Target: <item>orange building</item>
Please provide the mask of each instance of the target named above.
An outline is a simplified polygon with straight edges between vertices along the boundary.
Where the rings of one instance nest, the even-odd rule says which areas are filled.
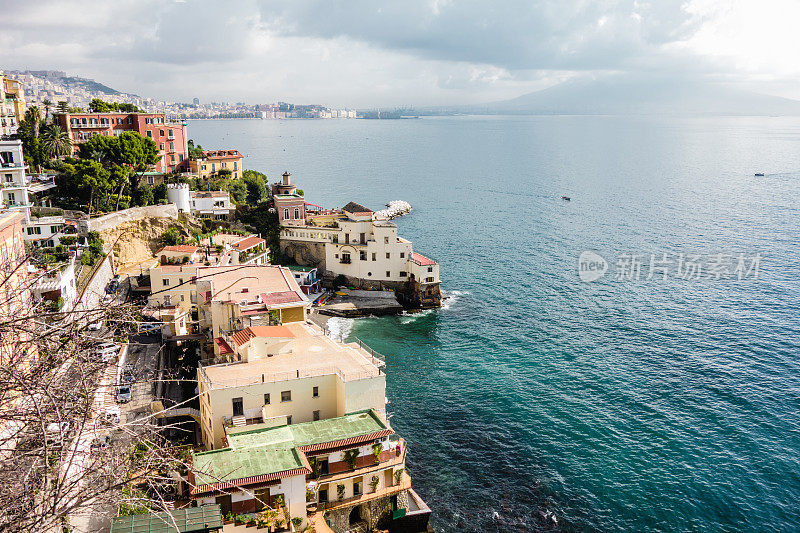
[[[242,177],[243,165],[243,156],[236,150],[217,150],[215,151],[204,151],[201,158],[189,160],[188,166],[190,172],[196,174],[198,178],[206,179],[218,175],[220,171],[227,170],[231,172],[230,177],[234,179]]]

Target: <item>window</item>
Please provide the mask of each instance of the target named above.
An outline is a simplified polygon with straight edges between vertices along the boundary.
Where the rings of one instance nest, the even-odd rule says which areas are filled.
[[[318,492],[318,496],[320,504],[321,503],[327,503],[328,501],[328,486],[326,485],[325,484],[324,488],[320,488]]]
[[[312,392],[312,397],[316,398],[319,397],[319,388],[318,386],[314,386]]]
[[[433,267],[431,266],[429,266],[427,270],[429,272],[433,272]]]
[[[291,415],[287,415],[287,425],[291,425],[292,423],[292,417]]]
[[[434,277],[427,277],[426,280],[426,282],[430,282],[429,283],[434,281]]]
[[[165,278],[163,279],[162,280],[162,285],[165,286],[169,286],[169,279]]]
[[[151,130],[147,130],[146,132],[146,136],[149,138],[152,138],[152,132]]]
[[[174,151],[174,142],[171,142],[169,143],[170,147],[170,151]]]
[[[400,252],[400,258],[404,258],[405,256],[404,252]]]
[[[386,254],[386,259],[390,259],[390,254],[388,251]]]
[[[376,253],[373,252],[372,255],[372,261],[376,261]]]
[[[243,398],[239,397],[237,398],[233,398],[232,401],[233,416],[243,416]]]
[[[174,137],[173,131],[171,128],[169,131],[169,137],[172,138]]]
[[[300,212],[299,208],[295,208],[294,211],[294,218],[296,219],[300,219]]]
[[[360,251],[360,260],[365,261],[367,260],[367,253],[364,251]]]
[[[353,483],[353,492],[354,496],[358,496],[362,494],[363,484],[363,478],[356,478]]]
[[[128,117],[127,120],[127,124],[129,124],[129,125],[133,123],[132,121],[132,117]]]
[[[386,271],[386,276],[387,278],[391,277],[390,271]]]
[[[160,143],[160,149],[162,152],[165,148],[165,144],[164,143]]]
[[[290,218],[289,211],[289,209],[288,208],[284,208],[284,214],[283,218],[286,220]]]
[[[313,411],[313,421],[319,421],[320,419],[320,410],[317,410]]]
[[[222,162],[221,165],[222,168],[227,168],[227,162]]]
[[[291,391],[282,391],[281,394],[281,402],[286,402],[291,401]]]
[[[264,403],[265,405],[269,405],[270,403],[270,395],[269,393],[265,393],[264,396]]]
[[[164,135],[164,131],[162,128],[159,133],[159,135],[163,137]]]
[[[388,244],[389,243],[389,239],[390,238],[386,237],[384,239],[385,244]]]
[[[349,253],[342,253],[341,263],[346,264],[350,264],[351,262],[351,257]]]
[[[407,276],[407,272],[405,271],[400,271],[399,274],[400,277],[405,277]]]

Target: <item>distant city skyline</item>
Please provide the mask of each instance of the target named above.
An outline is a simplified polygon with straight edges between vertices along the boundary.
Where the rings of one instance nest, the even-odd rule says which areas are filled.
[[[751,1],[671,0],[650,4],[634,1],[606,4],[569,1],[470,4],[439,0],[372,3],[356,1],[341,5],[317,1],[256,1],[221,3],[194,0],[166,2],[124,0],[112,3],[93,1],[4,2],[4,16],[0,22],[0,44],[5,52],[0,69],[60,70],[92,79],[118,90],[166,101],[216,101],[258,103],[286,101],[352,108],[467,104],[503,100],[570,80],[622,74],[634,78],[659,77],[716,82],[748,90],[800,100],[800,62],[792,52],[800,48],[800,37],[792,26],[800,15],[800,5],[786,0]]]

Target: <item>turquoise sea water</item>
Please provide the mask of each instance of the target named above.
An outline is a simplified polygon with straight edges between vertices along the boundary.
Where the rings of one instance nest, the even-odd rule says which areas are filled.
[[[387,355],[390,422],[410,444],[409,467],[416,489],[434,510],[433,524],[439,531],[711,531],[800,530],[800,209],[800,119],[774,118],[460,117],[397,121],[201,121],[189,123],[190,136],[207,148],[239,148],[248,167],[263,170],[273,179],[288,169],[311,202],[335,208],[353,200],[377,209],[394,198],[411,202],[414,213],[397,221],[402,235],[413,241],[415,250],[439,260],[447,300],[444,309],[397,317],[341,321],[335,326]],[[648,280],[650,253],[677,262],[680,253],[707,269],[712,255],[730,254],[732,271],[743,253],[748,265],[760,253],[759,275],[678,278],[676,264],[664,265]],[[611,265],[603,278],[587,284],[578,279],[578,257],[583,250],[596,251]],[[625,254],[642,255],[641,279],[617,279]],[[557,527],[541,517],[548,510],[557,516]]]

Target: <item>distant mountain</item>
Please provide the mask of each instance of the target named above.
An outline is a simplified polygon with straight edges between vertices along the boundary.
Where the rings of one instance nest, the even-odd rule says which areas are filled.
[[[90,79],[76,77],[64,76],[59,78],[60,82],[66,86],[72,88],[80,87],[91,92],[100,92],[112,95],[119,95],[123,93],[107,86],[94,80]]]
[[[451,108],[451,112],[486,114],[673,114],[744,115],[800,115],[800,101],[739,90],[713,83],[681,80],[633,80],[615,77],[593,80],[572,80],[544,90],[526,94],[514,99],[484,104]]]

